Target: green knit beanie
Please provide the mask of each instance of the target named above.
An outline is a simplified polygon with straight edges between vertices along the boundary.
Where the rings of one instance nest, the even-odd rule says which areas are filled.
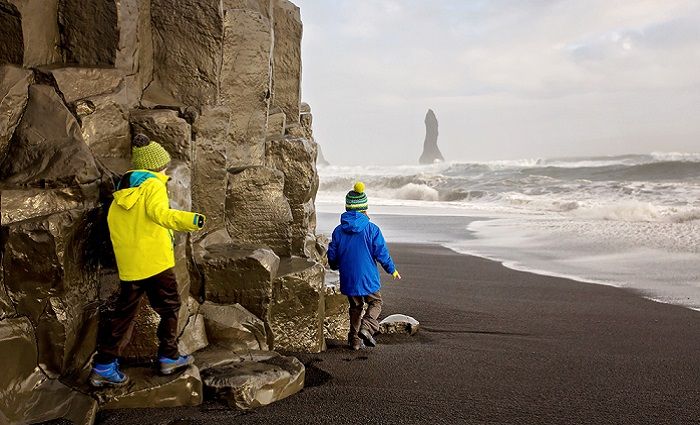
[[[354,186],[354,190],[349,191],[346,196],[345,204],[346,211],[366,211],[368,208],[368,198],[364,192],[365,186],[363,182],[357,182]]]
[[[158,143],[154,141],[150,141],[146,135],[142,134],[137,134],[132,141],[132,156],[131,160],[135,169],[142,169],[154,171],[159,171],[165,168],[170,163],[171,158],[167,151]]]

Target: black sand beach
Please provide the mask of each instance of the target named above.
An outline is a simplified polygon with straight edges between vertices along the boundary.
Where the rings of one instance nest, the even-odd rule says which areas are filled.
[[[387,275],[383,286],[385,309],[382,316],[400,312],[420,320],[422,329],[415,337],[379,337],[379,347],[354,353],[337,344],[321,355],[297,355],[307,366],[307,382],[304,391],[276,404],[243,414],[212,402],[196,408],[103,412],[98,419],[99,424],[325,424],[580,423],[679,424],[700,422],[700,313],[680,307],[652,302],[626,290],[513,271],[491,261],[460,255],[434,245],[391,245],[392,254],[404,278],[401,282],[389,281]]]

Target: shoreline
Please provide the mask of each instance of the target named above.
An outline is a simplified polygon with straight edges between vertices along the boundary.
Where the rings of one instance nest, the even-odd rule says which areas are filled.
[[[696,360],[700,345],[700,313],[678,306],[653,302],[625,289],[515,271],[487,259],[456,253],[442,246],[419,244],[390,244],[391,252],[404,279],[396,283],[383,274],[384,317],[394,313],[408,314],[421,321],[421,330],[414,336],[378,336],[378,347],[353,353],[340,342],[331,342],[326,352],[318,354],[295,354],[307,367],[306,388],[298,395],[250,412],[235,412],[215,402],[190,408],[103,412],[99,424],[177,424],[218,423],[262,424],[267,423],[373,423],[400,424],[445,423],[689,423],[700,417],[700,367]]]
[[[441,208],[426,208],[419,212],[412,210],[401,212],[392,207],[388,208],[380,204],[371,215],[371,219],[381,227],[387,241],[401,243],[436,244],[460,254],[473,256],[497,262],[512,270],[577,281],[582,283],[603,285],[635,291],[641,296],[656,302],[680,306],[700,312],[700,288],[693,273],[700,273],[695,260],[695,254],[683,254],[643,248],[645,257],[654,258],[661,262],[653,270],[641,271],[638,254],[624,257],[611,258],[627,251],[615,252],[608,249],[597,253],[590,248],[580,251],[569,251],[577,245],[560,244],[566,255],[558,254],[554,247],[536,246],[530,253],[531,242],[527,240],[502,240],[497,237],[480,235],[474,227],[513,219],[496,216],[483,216],[472,214],[449,213]],[[340,213],[330,209],[339,209],[343,206],[324,205],[319,211],[319,232],[329,236]],[[551,235],[548,239],[556,239],[557,235]],[[589,258],[585,261],[578,262],[582,258]]]

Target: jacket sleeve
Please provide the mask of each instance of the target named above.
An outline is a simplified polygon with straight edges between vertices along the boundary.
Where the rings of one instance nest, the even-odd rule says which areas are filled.
[[[328,249],[327,254],[329,265],[332,270],[338,270],[339,266],[338,261],[338,238],[334,230]]]
[[[393,274],[396,269],[393,261],[390,255],[383,236],[379,227],[373,225],[372,246],[372,254],[374,259],[379,262],[385,271],[389,274]]]
[[[163,227],[177,231],[194,231],[200,229],[204,226],[205,217],[201,214],[178,210],[170,208],[166,186],[161,182],[154,179],[150,179],[145,201],[146,214],[153,221]]]

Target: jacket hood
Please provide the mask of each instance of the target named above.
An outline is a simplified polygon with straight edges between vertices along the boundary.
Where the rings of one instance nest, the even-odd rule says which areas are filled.
[[[364,230],[369,224],[369,217],[365,214],[358,211],[347,211],[341,215],[341,228],[344,232],[349,233],[358,233]]]
[[[118,190],[113,195],[115,203],[126,210],[130,210],[137,202],[142,195],[141,185],[149,179],[156,178],[166,184],[169,179],[169,177],[161,173],[144,170],[136,170],[134,171],[129,171],[123,176],[118,185]]]

